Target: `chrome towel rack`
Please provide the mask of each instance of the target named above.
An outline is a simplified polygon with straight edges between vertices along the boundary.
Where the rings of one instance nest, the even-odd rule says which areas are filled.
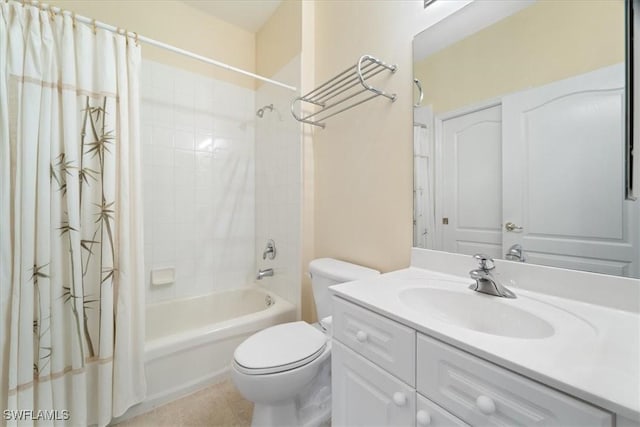
[[[394,102],[397,94],[389,94],[368,84],[366,81],[384,71],[396,72],[397,65],[389,65],[371,55],[363,55],[355,64],[306,94],[291,100],[291,113],[297,121],[325,128],[324,120],[379,96],[383,96]],[[295,112],[297,101],[304,109],[305,103],[315,106],[316,110],[307,114],[302,111],[299,117]],[[372,92],[370,96],[365,95]]]

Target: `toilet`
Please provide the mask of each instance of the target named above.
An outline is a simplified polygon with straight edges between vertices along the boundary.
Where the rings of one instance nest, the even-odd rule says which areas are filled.
[[[331,328],[331,296],[328,288],[333,285],[379,275],[379,271],[331,258],[314,259],[309,265],[314,300],[318,317],[322,321],[313,325],[300,321],[281,324],[267,328],[249,337],[236,348],[232,365],[232,379],[242,395],[254,403],[252,426],[317,426],[328,422],[331,415],[331,382],[330,378]]]

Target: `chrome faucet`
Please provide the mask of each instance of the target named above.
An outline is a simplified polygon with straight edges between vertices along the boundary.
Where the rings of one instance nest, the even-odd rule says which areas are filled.
[[[469,288],[475,291],[495,296],[509,298],[516,298],[515,294],[504,286],[491,274],[491,270],[495,269],[494,260],[486,255],[482,254],[476,254],[472,257],[479,261],[480,267],[469,272],[471,278],[477,282],[469,286]],[[491,265],[487,265],[488,261]]]
[[[270,277],[274,275],[274,272],[272,268],[267,268],[269,269],[260,269],[257,274],[256,279],[259,280],[263,279],[265,277]]]
[[[505,259],[512,261],[526,262],[525,261],[525,257],[522,246],[519,244],[513,244],[509,249],[505,255]]]
[[[269,239],[266,246],[264,251],[263,252],[263,260],[266,260],[268,256],[270,260],[273,260],[276,256],[276,249],[274,240],[270,239]]]

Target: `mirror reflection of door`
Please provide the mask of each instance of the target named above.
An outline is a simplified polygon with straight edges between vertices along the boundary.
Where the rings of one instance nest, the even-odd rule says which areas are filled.
[[[473,1],[451,16],[417,35],[414,40],[414,78],[420,81],[425,96],[420,108],[414,108],[414,122],[425,107],[432,111],[433,121],[422,122],[433,129],[428,164],[420,159],[425,150],[414,140],[415,246],[466,254],[481,252],[496,258],[523,259],[512,255],[521,253],[527,262],[632,277],[640,277],[640,201],[625,200],[625,21],[625,0],[588,0],[554,1],[517,0],[501,2]],[[428,226],[425,214],[434,210],[432,226]],[[435,184],[432,196],[422,191]],[[509,252],[516,244],[523,251]],[[420,132],[414,125],[414,136]]]
[[[509,159],[504,165],[503,220],[517,225],[517,229],[503,229],[503,251],[516,243],[527,249],[530,262],[560,267],[627,276],[638,276],[637,248],[639,239],[637,203],[624,200],[624,67],[619,64],[503,97],[503,119],[504,158]]]
[[[475,109],[445,118],[437,118],[436,127],[441,128],[441,132],[437,132],[436,145],[441,151],[441,190],[436,202],[442,238],[441,243],[442,250],[472,255],[476,253],[483,253],[499,259],[502,255],[502,156],[501,105],[491,107]]]

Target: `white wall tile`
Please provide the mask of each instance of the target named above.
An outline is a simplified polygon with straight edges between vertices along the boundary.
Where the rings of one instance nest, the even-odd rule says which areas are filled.
[[[173,149],[169,147],[157,146],[151,146],[152,161],[152,165],[155,166],[161,167],[170,172],[174,165],[174,154]]]
[[[193,150],[175,149],[173,153],[174,159],[174,164],[175,168],[187,168],[193,171],[195,170],[195,154]]]
[[[159,146],[163,147],[172,148],[174,145],[173,136],[174,138],[174,130],[170,126],[166,127],[162,126],[154,126],[152,130],[152,144],[155,146]]]
[[[186,131],[193,133],[195,125],[195,113],[193,108],[182,107],[178,107],[174,109],[174,114],[175,126],[177,130],[181,130]]]
[[[255,255],[257,268],[274,268],[275,274],[274,278],[263,279],[262,284],[296,305],[300,304],[301,273],[300,202],[301,182],[299,178],[301,171],[301,127],[289,114],[290,93],[268,85],[262,85],[256,93],[256,108],[261,108],[265,105],[273,104],[275,112],[265,111],[263,118],[255,118],[255,205],[256,209],[255,228]],[[288,81],[295,85],[299,75],[299,57],[275,74],[279,80]],[[262,252],[268,238],[275,239],[278,254],[275,260],[262,260]],[[231,128],[225,128],[224,132],[231,132]]]
[[[174,124],[174,109],[171,104],[163,103],[159,103],[154,106],[153,111],[153,121],[154,125],[169,128],[173,128]]]
[[[176,149],[180,149],[194,151],[194,134],[193,130],[178,129],[174,134],[174,146]]]
[[[191,187],[191,188],[195,187],[195,171],[193,167],[180,167],[174,166],[174,173],[175,185],[178,187]]]
[[[166,65],[144,60],[143,69],[146,80],[142,87],[142,132],[143,149],[145,245],[145,270],[148,302],[205,294],[215,290],[243,287],[252,281],[255,274],[255,160],[253,119],[254,115],[254,91],[186,72]],[[176,270],[176,284],[165,287],[151,287],[148,282],[151,269],[173,266]]]

